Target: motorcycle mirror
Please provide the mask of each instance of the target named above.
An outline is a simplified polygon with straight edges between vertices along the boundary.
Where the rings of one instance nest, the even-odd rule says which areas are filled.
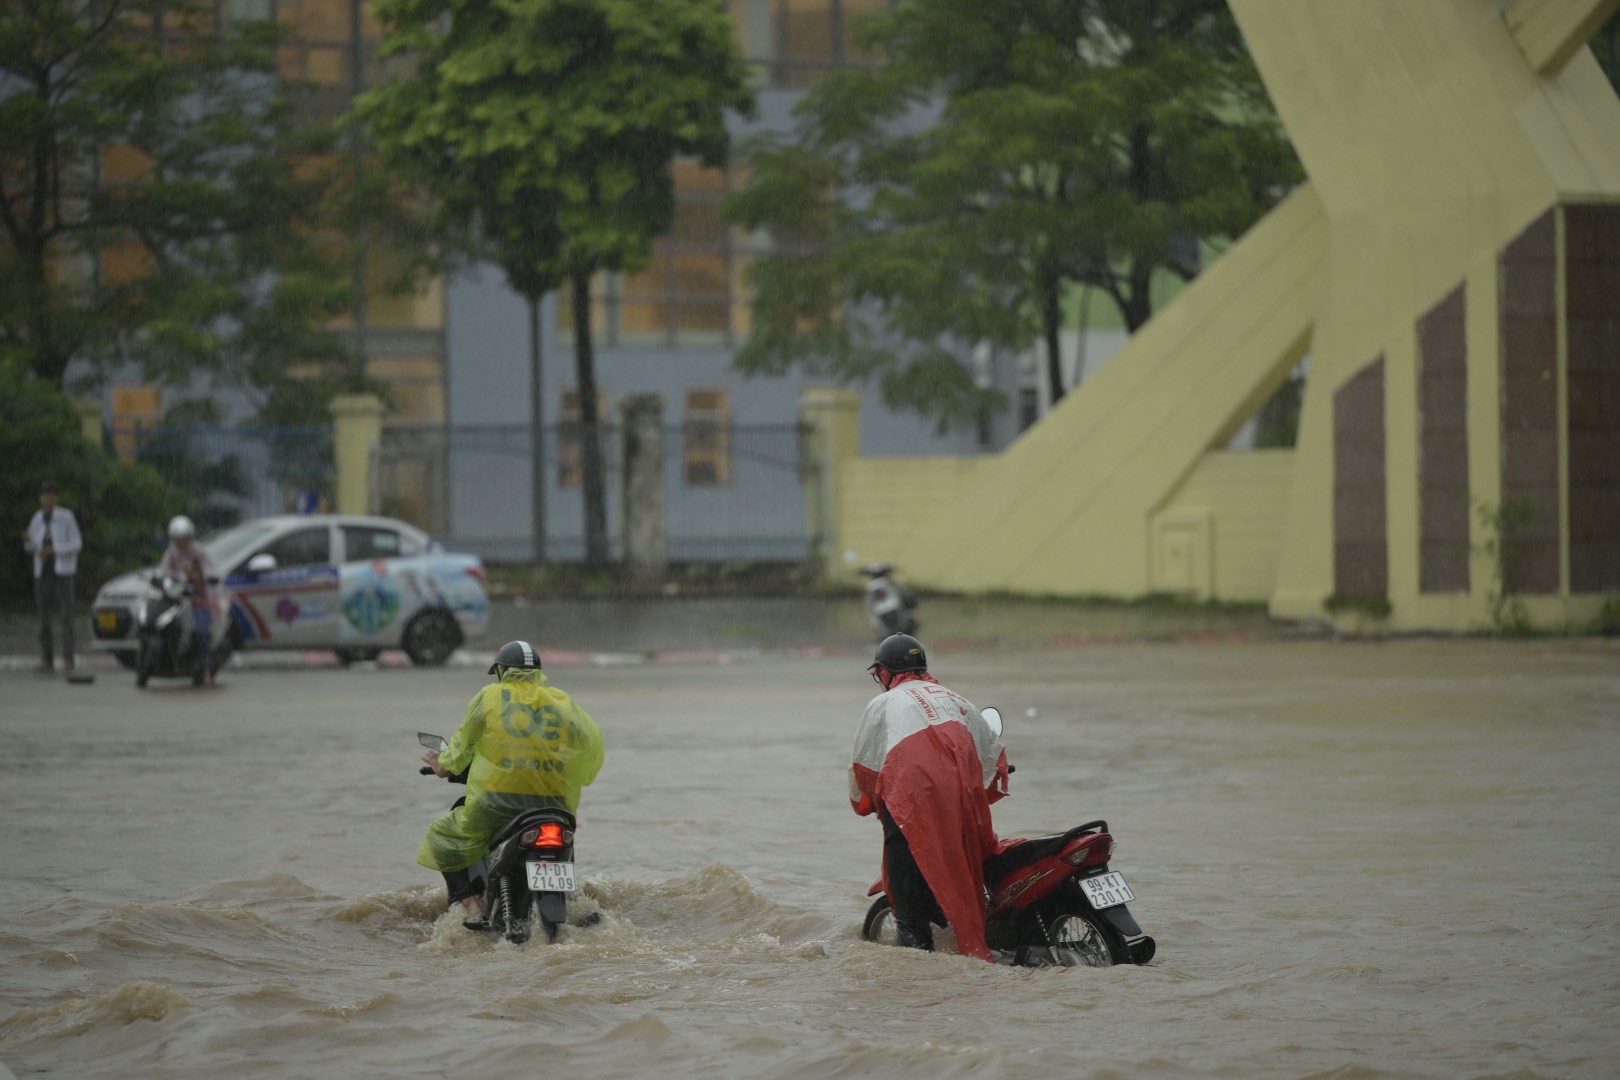
[[[1002,716],[995,707],[987,707],[981,710],[981,715],[994,733],[999,738],[1003,735],[1004,727]]]
[[[420,746],[442,753],[449,748],[447,742],[441,735],[419,732],[417,735]]]

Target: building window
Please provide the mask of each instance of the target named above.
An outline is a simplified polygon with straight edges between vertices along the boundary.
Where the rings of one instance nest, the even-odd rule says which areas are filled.
[[[690,486],[725,486],[730,484],[731,446],[731,425],[728,393],[723,390],[689,390],[686,394],[686,411],[683,429],[683,458],[686,483]]]
[[[728,5],[745,58],[762,73],[764,82],[773,88],[808,88],[819,76],[833,68],[870,65],[874,60],[856,43],[856,32],[861,16],[885,7],[885,0],[728,0]]]
[[[435,355],[415,356],[374,356],[366,361],[366,374],[384,385],[391,406],[389,423],[403,425],[443,425],[447,417],[444,370],[442,360]]]
[[[676,210],[671,232],[656,243],[648,266],[634,274],[600,274],[592,282],[592,333],[595,340],[608,347],[731,346],[747,335],[751,324],[751,297],[744,284],[744,271],[751,256],[749,234],[726,225],[721,216],[721,202],[743,181],[741,170],[705,168],[691,161],[674,163]],[[564,292],[558,305],[559,329],[566,336],[573,335],[572,299]]]

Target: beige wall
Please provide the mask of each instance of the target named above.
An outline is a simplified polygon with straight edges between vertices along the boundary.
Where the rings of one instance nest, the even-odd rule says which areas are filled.
[[[920,525],[935,527],[940,509],[958,503],[962,491],[971,484],[983,459],[936,456],[923,458],[853,458],[845,463],[839,486],[838,514],[842,547],[840,558],[848,567],[873,562],[903,563]]]
[[[1183,592],[1226,601],[1268,601],[1274,588],[1277,558],[1281,547],[1295,456],[1292,450],[1213,451],[1205,455],[1154,520],[1153,551],[1155,575],[1151,585],[1154,592]],[[1175,578],[1176,537],[1165,535],[1179,522],[1203,523],[1203,561],[1192,566],[1191,588]]]

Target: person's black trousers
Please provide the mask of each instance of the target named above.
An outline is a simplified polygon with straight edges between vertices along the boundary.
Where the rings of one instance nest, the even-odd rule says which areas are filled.
[[[74,623],[74,575],[48,574],[35,578],[36,600],[39,608],[40,630],[39,636],[42,664],[52,666],[54,655],[52,629],[53,618],[59,617],[61,626],[62,654],[66,665],[71,669],[75,656]]]
[[[936,898],[913,857],[906,836],[885,810],[879,812],[884,834],[884,862],[889,897],[901,945],[931,951],[934,947],[931,922],[938,909]]]

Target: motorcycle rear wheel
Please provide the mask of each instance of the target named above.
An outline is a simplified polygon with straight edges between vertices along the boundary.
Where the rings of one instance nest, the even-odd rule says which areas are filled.
[[[1031,938],[1018,953],[1018,963],[1034,966],[1088,967],[1105,967],[1132,962],[1130,950],[1121,932],[1086,902],[1078,887],[1072,881],[1066,883],[1056,902],[1032,920]]]
[[[887,945],[899,945],[898,932],[889,900],[887,896],[881,895],[874,900],[865,917],[862,930],[863,939],[870,942]]]

